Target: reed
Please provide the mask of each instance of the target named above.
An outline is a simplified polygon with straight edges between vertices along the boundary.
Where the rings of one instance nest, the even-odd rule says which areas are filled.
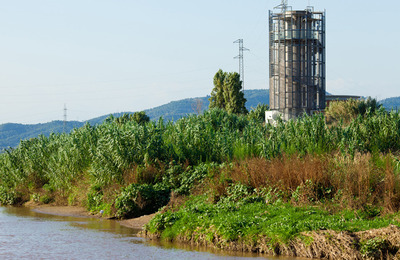
[[[66,202],[70,197],[85,198],[94,192],[108,195],[110,186],[118,187],[113,196],[102,196],[108,198],[105,203],[112,205],[113,199],[120,193],[122,188],[134,183],[142,185],[164,182],[167,176],[172,176],[171,189],[186,193],[193,187],[193,183],[206,179],[223,196],[224,188],[229,178],[234,182],[240,182],[253,188],[268,187],[278,188],[288,194],[313,190],[315,199],[342,195],[342,198],[359,198],[356,207],[363,201],[369,203],[383,202],[387,211],[398,209],[396,202],[398,190],[397,181],[398,157],[394,156],[400,152],[400,117],[398,113],[379,110],[359,116],[346,126],[339,124],[335,126],[327,126],[323,115],[307,116],[286,123],[280,122],[275,126],[265,125],[256,118],[231,114],[214,108],[201,115],[191,115],[174,122],[165,122],[161,119],[157,121],[138,123],[134,120],[106,120],[103,124],[96,126],[87,125],[68,134],[52,134],[48,137],[42,136],[21,142],[17,148],[8,150],[0,155],[0,185],[2,192],[1,204],[12,204],[26,201],[37,195],[62,197]],[[234,165],[233,170],[228,170],[222,166],[226,176],[216,181],[210,181],[216,178],[215,170],[197,171],[197,167],[210,164],[219,165]],[[370,161],[387,156],[384,167]],[[345,178],[358,179],[359,188],[350,185]],[[80,179],[87,180],[85,186],[77,189],[77,184]],[[367,198],[362,198],[361,194],[372,194]],[[177,166],[183,167],[181,171],[175,172]],[[89,203],[74,201],[83,205]],[[307,183],[312,182],[312,190]],[[77,190],[83,194],[78,196]],[[383,197],[384,189],[387,194]]]

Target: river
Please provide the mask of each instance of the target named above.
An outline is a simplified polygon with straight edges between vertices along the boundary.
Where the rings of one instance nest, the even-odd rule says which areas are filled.
[[[189,247],[182,245],[157,243],[136,236],[138,230],[131,229],[121,225],[116,221],[104,219],[68,217],[44,214],[35,212],[28,208],[6,207],[0,207],[0,259],[138,259],[142,260],[151,259],[255,259],[290,259],[288,258],[278,258],[264,257],[254,254],[232,254],[219,251],[207,251],[207,249]]]

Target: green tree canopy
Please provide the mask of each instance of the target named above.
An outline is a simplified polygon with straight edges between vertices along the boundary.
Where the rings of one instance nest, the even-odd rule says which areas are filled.
[[[121,125],[126,123],[130,121],[135,121],[139,124],[143,124],[149,122],[150,120],[149,115],[148,117],[144,111],[140,111],[142,112],[136,112],[132,114],[130,114],[126,113],[119,117],[115,117],[112,115],[109,116],[106,120],[106,122],[110,122],[108,123],[115,122]]]
[[[326,107],[325,113],[327,120],[327,124],[333,124],[342,120],[346,124],[348,124],[360,115],[365,117],[367,114],[374,115],[378,110],[383,109],[382,105],[375,99],[368,97],[367,99],[363,99],[359,100],[350,99],[345,101],[337,101],[331,102],[327,108]]]
[[[242,83],[240,80],[240,75],[235,72],[228,73],[224,72],[220,69],[214,76],[214,87],[211,93],[210,102],[209,108],[218,108],[223,109],[230,113],[241,114],[245,114],[248,112],[245,106],[246,100],[244,97],[244,94],[242,90]]]
[[[142,112],[135,112],[133,115],[133,121],[134,119],[137,123],[142,124],[149,122],[150,120],[149,115],[148,117],[144,111],[140,111]]]

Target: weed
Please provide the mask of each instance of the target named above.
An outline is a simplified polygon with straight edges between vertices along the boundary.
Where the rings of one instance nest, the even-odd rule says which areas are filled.
[[[156,212],[160,208],[168,203],[169,199],[169,194],[170,192],[169,188],[161,184],[152,185],[146,184],[138,185],[140,184],[132,184],[127,187],[122,189],[120,195],[116,198],[115,202],[115,206],[117,210],[116,215],[118,217],[135,217]]]
[[[368,258],[377,259],[381,259],[389,249],[389,244],[387,240],[379,237],[378,237],[367,240],[361,243],[361,246],[360,251],[363,257]]]
[[[40,196],[39,201],[44,204],[48,204],[54,201],[54,198],[48,195],[42,195],[44,196]]]

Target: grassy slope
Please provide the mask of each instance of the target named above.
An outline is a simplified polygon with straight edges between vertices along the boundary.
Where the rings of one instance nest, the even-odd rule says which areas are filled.
[[[399,249],[398,241],[400,233],[399,224],[399,213],[382,217],[372,217],[362,211],[345,210],[334,213],[312,206],[296,206],[279,202],[267,203],[263,201],[245,202],[246,198],[235,202],[226,202],[213,205],[203,196],[197,196],[190,199],[182,208],[174,212],[169,211],[157,214],[146,226],[145,234],[151,237],[155,234],[159,239],[174,240],[228,250],[250,251],[275,255],[283,255],[316,258],[339,259],[360,259],[367,256],[371,259],[379,259],[395,255]]]

